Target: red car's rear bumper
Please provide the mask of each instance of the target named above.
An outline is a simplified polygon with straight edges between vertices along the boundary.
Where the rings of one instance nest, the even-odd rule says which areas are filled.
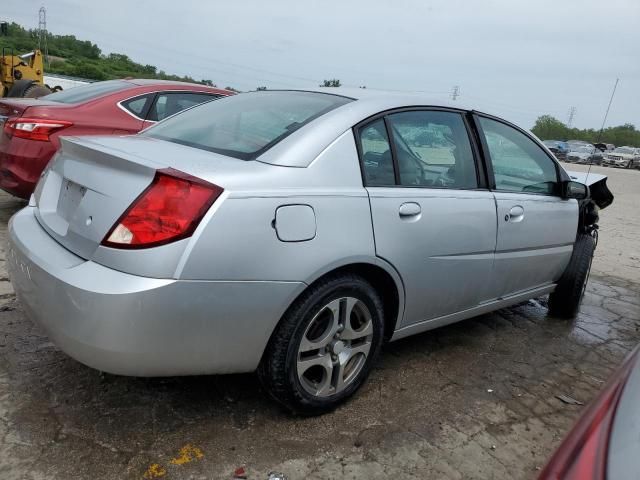
[[[36,141],[14,137],[11,137],[0,131],[0,188],[13,195],[26,199],[30,197],[42,172],[57,149],[51,142]]]

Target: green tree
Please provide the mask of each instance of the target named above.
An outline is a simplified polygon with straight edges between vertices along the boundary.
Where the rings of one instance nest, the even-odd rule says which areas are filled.
[[[640,133],[633,124],[625,124],[620,126],[608,127],[601,131],[591,128],[587,129],[569,128],[557,119],[550,115],[543,115],[538,118],[531,130],[535,135],[544,140],[583,140],[592,143],[609,143],[618,146],[633,146],[640,147]]]
[[[139,64],[124,54],[116,53],[104,55],[96,44],[86,40],[80,40],[72,35],[54,35],[48,34],[47,39],[48,50],[50,57],[50,64],[46,65],[46,73],[69,75],[92,80],[101,80],[132,77],[141,78],[154,78],[192,82],[196,82],[192,77],[168,74],[162,71],[157,71],[156,66]],[[0,36],[0,48],[7,47],[16,54],[22,54],[34,50],[38,44],[38,34],[36,30],[28,30],[15,23],[11,23],[7,26],[7,36]],[[204,79],[201,83],[213,86],[213,81]]]
[[[562,140],[567,139],[569,130],[566,125],[551,115],[543,115],[536,120],[535,124],[531,130],[537,136],[542,139],[553,139]]]
[[[323,87],[340,87],[341,83],[339,79],[328,79],[330,80],[325,79],[321,85],[318,86]]]

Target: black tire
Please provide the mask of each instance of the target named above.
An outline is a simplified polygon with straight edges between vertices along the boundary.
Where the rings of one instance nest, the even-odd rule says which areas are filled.
[[[586,234],[579,234],[575,243],[571,259],[564,273],[560,279],[554,292],[549,295],[549,313],[553,316],[563,318],[572,318],[576,316],[587,285],[589,275],[596,244],[594,237]]]
[[[16,80],[11,87],[8,92],[6,97],[15,98],[23,98],[26,91],[32,86],[36,84],[34,80]]]
[[[45,86],[40,85],[36,84],[33,84],[25,90],[23,97],[26,98],[38,98],[43,97],[53,92]]]
[[[272,335],[257,372],[262,385],[272,398],[294,413],[305,415],[318,415],[334,409],[354,394],[367,378],[379,354],[384,334],[383,304],[378,294],[371,284],[359,276],[351,274],[340,274],[319,281],[307,289],[292,305],[285,314]],[[370,350],[358,372],[342,391],[323,397],[312,395],[302,385],[297,370],[300,345],[307,329],[310,325],[329,303],[345,297],[351,297],[362,302],[370,313],[372,329]]]
[[[632,162],[633,161],[629,160],[625,167],[626,169],[630,169],[632,164]]]

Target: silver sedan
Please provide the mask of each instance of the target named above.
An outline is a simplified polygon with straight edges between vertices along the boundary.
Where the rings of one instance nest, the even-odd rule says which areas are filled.
[[[53,341],[72,357],[92,367],[117,374],[141,376],[187,375],[258,371],[261,381],[276,400],[298,413],[315,414],[335,407],[361,387],[384,343],[550,293],[550,309],[554,315],[570,317],[577,311],[593,257],[598,209],[613,201],[602,176],[591,175],[587,185],[574,181],[535,136],[499,118],[417,96],[328,88],[315,91],[264,91],[237,95],[191,109],[135,136],[67,138],[41,178],[28,206],[16,214],[10,222],[9,270],[15,289],[29,315],[46,329]]]

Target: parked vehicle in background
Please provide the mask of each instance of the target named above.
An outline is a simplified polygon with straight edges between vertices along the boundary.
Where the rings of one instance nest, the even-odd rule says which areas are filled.
[[[630,168],[639,164],[640,158],[640,149],[628,146],[616,147],[612,152],[605,154],[603,161],[603,165],[625,168]]]
[[[637,479],[640,469],[640,408],[640,347],[637,347],[613,376],[599,395],[585,410],[573,428],[559,447],[539,476],[539,480],[630,479]]]
[[[570,146],[570,150],[567,156],[567,162],[573,163],[590,164],[600,164],[602,161],[602,155],[593,145],[586,143],[585,144],[579,143],[572,143]]]
[[[615,145],[611,144],[599,143],[594,144],[594,146],[599,150],[604,153],[609,152],[615,149]]]
[[[103,371],[134,376],[162,376],[257,371],[266,390],[289,409],[306,414],[322,413],[345,401],[363,384],[379,353],[381,344],[547,294],[552,316],[574,317],[584,293],[596,241],[598,210],[614,201],[603,175],[586,174],[566,172],[547,148],[529,133],[501,119],[461,107],[459,102],[442,104],[432,98],[355,89],[323,88],[313,91],[258,91],[225,98],[184,112],[134,136],[62,138],[62,148],[38,184],[31,204],[13,216],[9,227],[10,247],[8,271],[25,311],[46,330],[50,338],[72,357]]]
[[[31,195],[40,176],[51,158],[60,146],[60,137],[103,134],[110,135],[134,134],[151,125],[186,108],[227,95],[231,92],[198,84],[157,80],[112,80],[84,85],[48,95],[40,99],[0,99],[0,188],[16,196],[27,199]]]
[[[542,142],[556,157],[558,160],[565,161],[569,152],[569,146],[566,142],[557,140],[546,140]]]

